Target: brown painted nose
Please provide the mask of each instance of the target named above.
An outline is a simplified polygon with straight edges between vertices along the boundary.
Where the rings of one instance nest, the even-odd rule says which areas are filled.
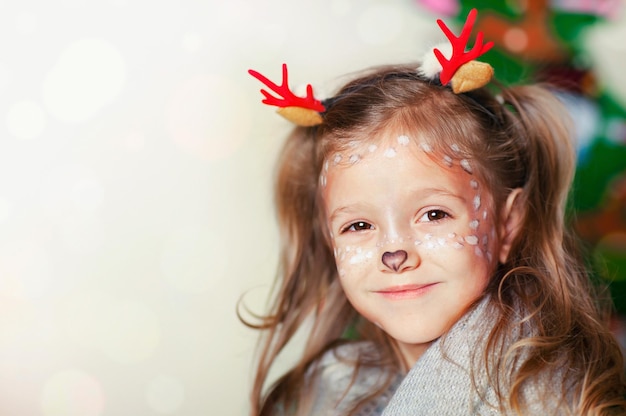
[[[399,250],[392,252],[385,252],[382,256],[382,263],[387,267],[395,272],[397,272],[400,268],[406,261],[408,257],[408,253],[404,250]]]

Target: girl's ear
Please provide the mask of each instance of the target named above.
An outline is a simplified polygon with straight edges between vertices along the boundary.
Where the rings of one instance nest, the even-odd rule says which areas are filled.
[[[500,217],[499,232],[500,245],[499,250],[499,259],[500,263],[505,263],[508,257],[512,245],[520,230],[524,213],[521,201],[522,188],[515,188],[510,193],[507,198]]]

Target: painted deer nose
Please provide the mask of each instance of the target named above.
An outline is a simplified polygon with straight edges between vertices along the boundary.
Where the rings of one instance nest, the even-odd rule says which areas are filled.
[[[392,252],[384,252],[382,256],[382,263],[387,267],[395,272],[397,272],[400,268],[406,261],[408,257],[407,251],[403,250],[399,250]]]

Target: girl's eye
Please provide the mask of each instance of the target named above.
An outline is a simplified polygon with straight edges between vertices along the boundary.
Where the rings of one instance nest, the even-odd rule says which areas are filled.
[[[449,215],[449,214],[442,210],[436,209],[434,210],[430,210],[425,213],[420,219],[421,222],[429,222],[442,220],[450,216]]]
[[[343,229],[342,232],[351,231],[360,231],[372,229],[373,227],[372,225],[364,221],[360,221],[353,223]]]

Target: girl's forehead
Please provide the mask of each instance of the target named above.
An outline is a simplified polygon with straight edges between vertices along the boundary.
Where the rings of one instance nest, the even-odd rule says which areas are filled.
[[[329,180],[349,171],[353,174],[368,172],[363,178],[371,178],[372,176],[385,177],[392,175],[414,175],[419,173],[419,178],[414,178],[416,183],[433,180],[438,183],[447,183],[453,188],[461,192],[480,193],[485,198],[491,200],[489,189],[483,185],[484,181],[479,176],[476,161],[468,157],[453,143],[435,148],[429,141],[417,136],[399,133],[393,133],[379,136],[374,139],[348,142],[341,150],[328,155],[323,165],[319,180],[324,194]],[[419,165],[423,168],[418,171],[414,171],[413,165]]]
[[[442,167],[452,168],[456,165],[470,175],[475,174],[475,165],[455,140],[448,143],[435,143],[423,135],[415,134],[396,133],[394,129],[375,135],[342,140],[339,148],[329,152],[326,156],[324,166],[325,171],[334,166],[349,166],[360,162],[365,159],[380,158],[393,160],[400,152],[412,154],[423,162],[428,159]]]

